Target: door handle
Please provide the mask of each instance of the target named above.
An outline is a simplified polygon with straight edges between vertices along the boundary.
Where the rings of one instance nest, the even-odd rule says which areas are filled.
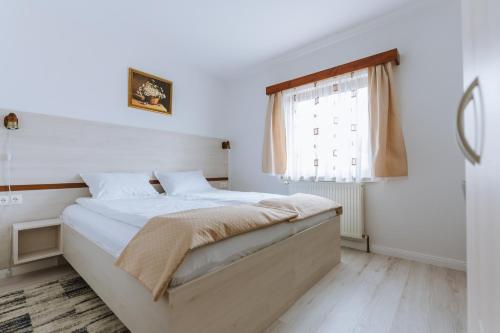
[[[469,103],[474,100],[473,90],[477,87],[479,87],[479,79],[476,77],[466,90],[461,98],[457,112],[456,121],[456,132],[458,145],[462,152],[465,157],[472,165],[479,164],[481,160],[481,156],[471,147],[466,138],[464,132],[464,112]]]

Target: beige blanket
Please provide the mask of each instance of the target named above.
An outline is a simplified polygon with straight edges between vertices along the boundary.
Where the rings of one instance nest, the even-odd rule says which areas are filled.
[[[335,210],[338,216],[342,214],[342,208],[338,203],[326,198],[314,195],[301,193],[298,193],[287,197],[270,199],[261,201],[257,204],[260,206],[279,209],[282,209],[296,212],[297,216],[291,219],[290,222],[301,220],[324,212],[330,210]]]
[[[155,301],[159,299],[167,289],[173,274],[189,252],[193,249],[241,234],[287,221],[294,221],[318,214],[325,211],[340,207],[330,200],[308,195],[299,194],[279,199],[266,200],[254,205],[245,205],[198,209],[169,214],[152,218],[136,235],[129,243],[117,260],[115,264],[140,281],[152,294]]]

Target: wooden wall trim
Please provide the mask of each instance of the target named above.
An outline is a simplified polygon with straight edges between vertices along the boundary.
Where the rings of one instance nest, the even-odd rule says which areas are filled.
[[[11,185],[11,191],[27,191],[46,190],[65,189],[84,188],[89,187],[83,182],[79,183],[63,183],[41,184],[31,184],[15,185]],[[207,178],[207,181],[228,181],[228,177],[214,177],[212,178]],[[0,185],[0,192],[4,192],[9,191],[9,187],[6,185]],[[150,184],[159,184],[159,181],[155,179],[156,180],[150,180]]]
[[[351,72],[393,61],[399,66],[399,53],[397,48],[380,53],[344,64],[327,69],[290,80],[266,87],[266,94],[268,95],[307,84],[312,83]]]

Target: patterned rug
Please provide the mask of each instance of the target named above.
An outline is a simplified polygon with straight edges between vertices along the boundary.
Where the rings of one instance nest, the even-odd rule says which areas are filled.
[[[56,332],[61,333],[69,332],[82,333],[89,333],[100,332],[113,333],[130,332],[85,282],[81,277],[75,274],[70,274],[57,280],[30,286],[23,289],[8,292],[0,295],[0,333],[25,333],[29,332],[38,333]]]

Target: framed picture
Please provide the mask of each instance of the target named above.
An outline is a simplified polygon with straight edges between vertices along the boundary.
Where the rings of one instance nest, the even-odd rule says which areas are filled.
[[[149,111],[161,113],[168,115],[172,115],[172,81],[167,80],[153,75],[142,72],[129,67],[128,105],[128,106]]]

